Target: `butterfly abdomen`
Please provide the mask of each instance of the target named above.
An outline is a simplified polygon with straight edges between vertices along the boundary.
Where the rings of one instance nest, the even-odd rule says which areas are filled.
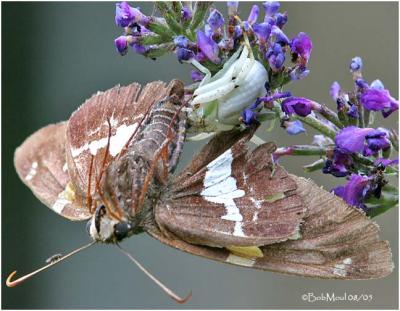
[[[136,217],[139,213],[142,214],[144,206],[147,206],[146,210],[150,209],[152,205],[157,199],[167,181],[169,175],[175,168],[182,149],[185,136],[186,120],[186,113],[181,111],[183,104],[181,101],[183,93],[183,83],[179,81],[172,81],[169,86],[170,91],[166,97],[155,103],[141,125],[138,132],[124,154],[118,159],[112,163],[107,171],[107,191],[110,197],[114,196],[129,218]]]

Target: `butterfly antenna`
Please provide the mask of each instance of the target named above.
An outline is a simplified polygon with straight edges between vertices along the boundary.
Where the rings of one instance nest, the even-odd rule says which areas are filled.
[[[140,270],[141,270],[152,280],[168,295],[177,302],[182,304],[188,301],[191,297],[192,296],[192,292],[191,292],[184,298],[180,297],[162,283],[145,268],[128,252],[124,249],[118,244],[116,244],[122,253],[126,255],[129,259],[137,265]]]
[[[20,284],[35,275],[42,271],[43,271],[55,265],[77,253],[80,252],[96,243],[96,241],[92,241],[92,242],[88,244],[78,248],[68,254],[63,256],[40,268],[34,271],[15,280],[12,280],[15,275],[16,275],[17,271],[13,271],[8,277],[6,281],[6,285],[9,287],[14,287]]]

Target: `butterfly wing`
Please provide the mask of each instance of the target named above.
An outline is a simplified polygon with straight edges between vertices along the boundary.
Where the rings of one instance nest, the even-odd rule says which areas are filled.
[[[133,134],[136,133],[138,127],[145,118],[151,106],[165,95],[166,87],[165,82],[158,81],[147,84],[141,91],[141,87],[138,83],[133,83],[127,86],[117,86],[104,92],[99,92],[86,101],[77,111],[73,113],[68,123],[67,134],[67,160],[70,175],[76,186],[77,190],[82,196],[86,196],[88,190],[91,162],[93,156],[92,176],[90,184],[91,196],[95,190],[95,181],[101,173],[109,135],[111,131],[108,162],[119,154]]]
[[[14,163],[18,174],[21,179],[33,192],[38,199],[55,212],[71,220],[83,220],[91,217],[86,208],[82,208],[82,202],[83,198],[75,195],[74,188],[70,180],[66,163],[65,148],[67,122],[62,122],[57,124],[49,125],[39,130],[26,139],[22,145],[15,150]]]
[[[285,200],[294,195],[301,199],[304,210],[298,209],[301,214],[299,235],[294,239],[274,243],[269,239],[270,244],[259,247],[263,255],[255,257],[239,255],[230,251],[225,247],[212,247],[212,235],[208,235],[201,225],[191,222],[194,216],[199,223],[214,225],[217,218],[221,221],[220,212],[214,212],[211,217],[200,217],[203,207],[197,204],[197,211],[190,204],[184,205],[182,199],[161,202],[156,208],[155,216],[158,225],[147,229],[148,233],[165,244],[190,253],[219,261],[242,266],[288,274],[320,278],[347,279],[367,279],[384,277],[392,272],[393,266],[390,248],[388,242],[379,240],[377,225],[357,209],[348,205],[340,198],[322,189],[309,180],[285,173],[283,171],[274,173],[272,180],[286,178],[295,183],[295,189],[283,192],[287,194],[276,201]],[[247,179],[248,186],[253,186],[256,190],[254,199],[259,200],[258,192],[263,193],[264,178],[269,176],[268,168],[262,160],[270,158],[271,144],[265,144],[254,150],[241,166],[243,172],[253,172],[257,178]],[[195,160],[184,172],[191,174],[191,167],[207,167],[211,156],[207,153],[221,154],[224,148],[212,144],[218,144],[224,139],[216,138],[209,143]],[[279,216],[276,221],[281,217],[288,223],[293,223],[293,219],[285,217],[287,207],[282,205],[276,210],[272,207]],[[194,229],[185,231],[186,236],[182,236],[182,229],[176,227],[177,217],[180,225],[186,220]],[[265,202],[263,202],[259,211],[263,210],[266,219],[274,217],[274,213],[268,214]],[[198,188],[204,183],[204,179],[195,173]],[[233,236],[234,231],[230,231],[233,238],[224,240],[239,242],[238,237]],[[199,199],[199,189],[192,193],[192,198]],[[280,182],[279,191],[283,190],[286,182]],[[246,217],[246,209],[238,210]],[[254,212],[254,205],[245,207]],[[245,227],[244,234],[253,233]],[[238,199],[234,199],[237,205],[242,203]],[[266,177],[259,171],[268,172]],[[272,195],[273,200],[281,197]],[[180,187],[178,191],[183,191],[184,187]],[[165,215],[172,216],[166,220]],[[204,202],[208,211],[207,201]],[[181,175],[177,180],[183,180]],[[220,205],[216,210],[221,210]]]
[[[229,246],[261,246],[291,239],[297,239],[299,235],[299,229],[305,210],[302,200],[295,192],[297,187],[295,182],[279,165],[272,173],[272,160],[270,155],[274,148],[273,144],[264,145],[249,153],[246,144],[248,137],[244,137],[233,146],[184,181],[174,185],[172,197],[164,206],[156,209],[155,214],[156,220],[159,224],[183,239],[195,244],[224,247]]]

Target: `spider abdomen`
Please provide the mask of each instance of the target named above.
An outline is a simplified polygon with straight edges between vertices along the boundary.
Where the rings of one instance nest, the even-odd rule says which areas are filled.
[[[265,68],[260,62],[256,61],[255,60],[248,74],[240,84],[233,91],[219,99],[218,111],[217,115],[218,119],[221,123],[234,125],[238,123],[239,116],[242,110],[254,103],[257,98],[265,94],[264,84],[268,79],[268,74]],[[250,62],[249,58],[246,62]]]

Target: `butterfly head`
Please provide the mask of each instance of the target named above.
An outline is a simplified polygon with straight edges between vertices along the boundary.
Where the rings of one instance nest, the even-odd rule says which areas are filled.
[[[127,221],[121,220],[123,221],[118,220],[107,213],[107,209],[104,205],[100,205],[96,210],[92,217],[88,222],[86,226],[88,232],[92,239],[96,241],[107,243],[115,243],[140,231],[135,223]]]

